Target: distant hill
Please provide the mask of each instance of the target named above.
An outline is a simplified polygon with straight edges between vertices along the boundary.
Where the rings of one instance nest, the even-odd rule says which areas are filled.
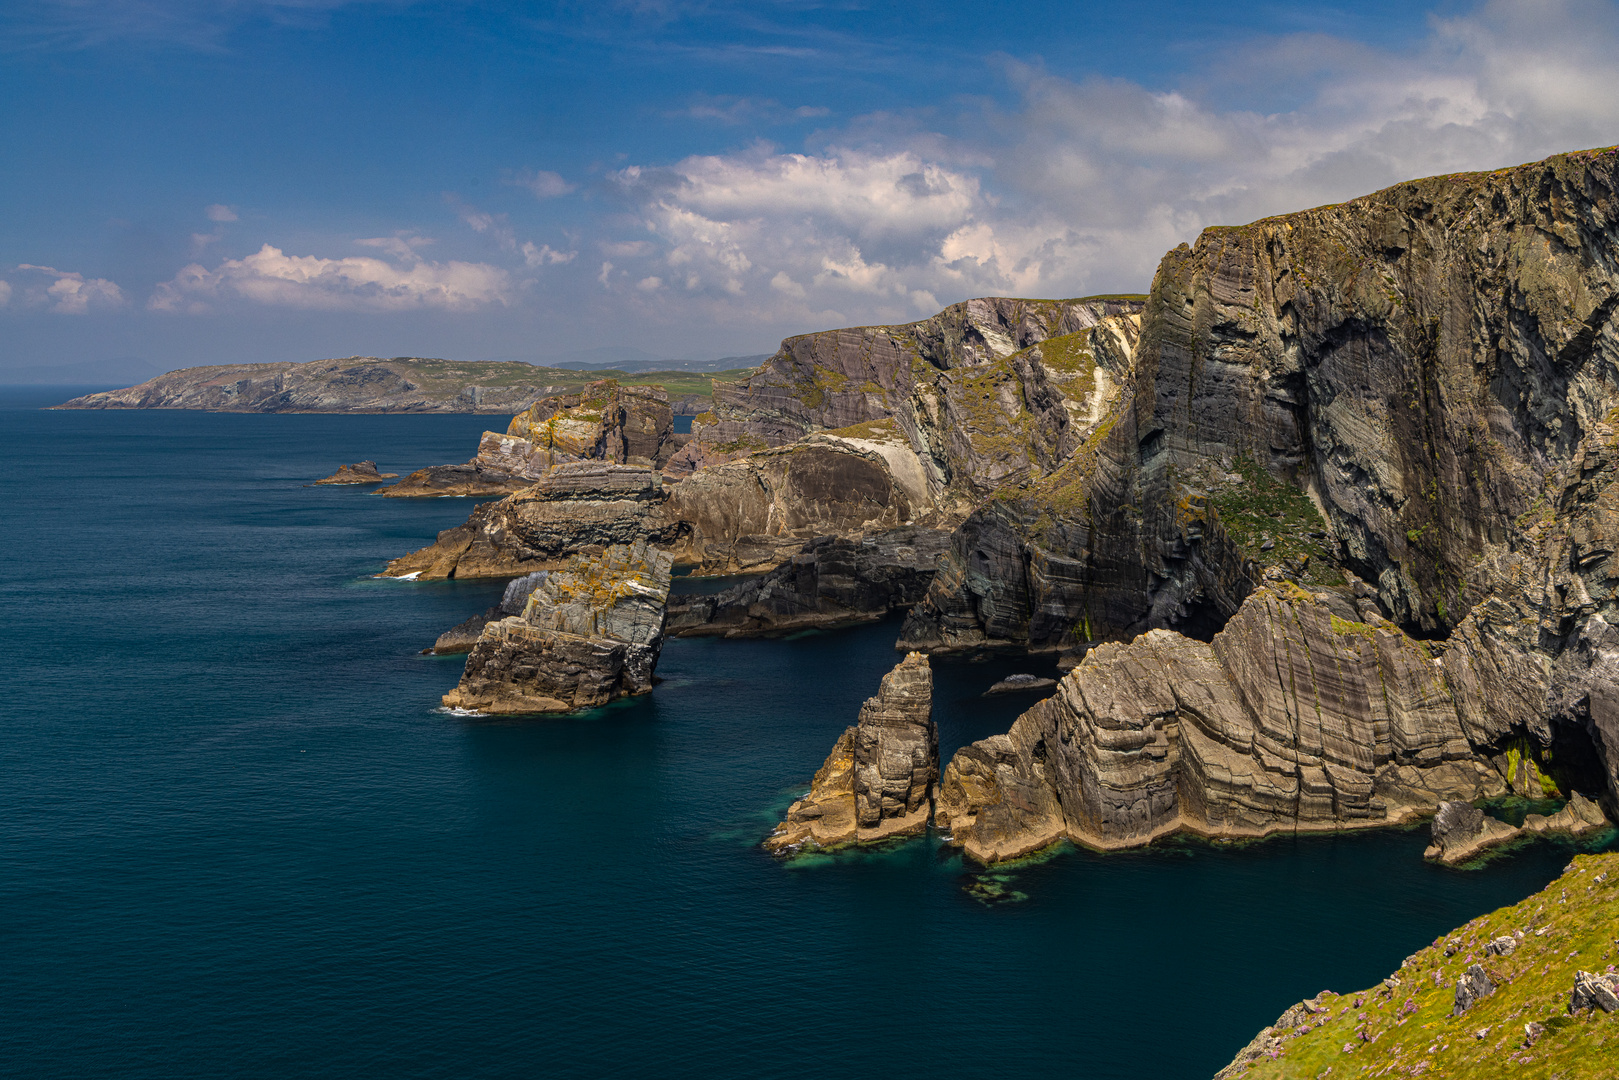
[[[352,357],[311,362],[203,366],[173,371],[123,389],[87,394],[55,407],[67,409],[180,409],[233,412],[381,413],[385,412],[513,414],[543,396],[576,391],[589,381],[614,377],[625,383],[664,385],[677,412],[697,413],[711,399],[713,376],[741,376],[745,371],[701,372],[690,370],[637,371],[541,367],[519,362],[495,361],[456,362],[443,359]]]

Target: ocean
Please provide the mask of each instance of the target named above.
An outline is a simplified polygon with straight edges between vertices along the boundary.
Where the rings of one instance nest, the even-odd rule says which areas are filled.
[[[958,1077],[1207,1078],[1288,1005],[1319,990],[1367,987],[1441,932],[1545,885],[1566,863],[1570,848],[1543,841],[1465,873],[1424,864],[1425,829],[1220,845],[1178,841],[1107,856],[1072,849],[985,874],[930,837],[875,851],[782,862],[757,847],[896,659],[896,622],[777,640],[670,640],[653,694],[582,716],[495,721],[439,711],[463,660],[419,655],[438,633],[495,601],[502,583],[378,581],[384,563],[465,519],[471,499],[385,500],[364,489],[306,487],[341,464],[372,458],[387,472],[468,459],[490,417],[289,416],[40,411],[72,390],[0,390],[0,506],[8,556],[0,564],[0,641],[7,675],[0,715],[0,1073],[20,1077]],[[998,678],[1041,661],[935,662],[941,753],[1005,728],[1032,699],[979,697]]]

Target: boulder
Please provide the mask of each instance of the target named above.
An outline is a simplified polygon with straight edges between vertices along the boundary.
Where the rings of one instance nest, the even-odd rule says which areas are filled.
[[[995,683],[986,691],[984,696],[1023,692],[1043,691],[1055,687],[1058,680],[1027,674],[1014,674]]]
[[[862,706],[856,725],[845,730],[814,779],[809,794],[791,805],[786,818],[763,844],[767,850],[782,852],[806,847],[828,848],[918,834],[925,830],[933,807],[938,770],[937,728],[931,717],[932,676],[927,656],[911,653],[883,678],[879,692]]]
[[[1595,974],[1585,971],[1578,971],[1575,976],[1569,1004],[1569,1012],[1574,1013],[1598,1009],[1610,1013],[1619,1011],[1619,977],[1611,974]]]
[[[469,654],[459,685],[442,699],[446,707],[483,713],[546,713],[598,707],[621,697],[649,692],[662,643],[673,556],[639,541],[631,545],[613,545],[598,556],[576,556],[546,576],[526,599],[522,614],[489,622]]]
[[[1475,964],[1469,966],[1459,978],[1456,985],[1452,1016],[1460,1016],[1477,1001],[1493,993],[1496,987],[1486,971],[1479,965]]]

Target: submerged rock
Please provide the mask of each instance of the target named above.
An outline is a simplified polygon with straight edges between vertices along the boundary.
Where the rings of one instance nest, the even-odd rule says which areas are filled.
[[[447,707],[489,713],[547,713],[597,707],[624,696],[649,692],[661,647],[673,556],[639,541],[632,545],[614,545],[598,556],[576,556],[544,579],[526,600],[522,614],[489,622],[471,651],[459,685],[442,699]]]
[[[1030,674],[1014,674],[995,683],[985,692],[985,696],[1045,690],[1057,686],[1057,680],[1045,677],[1040,677]]]
[[[375,461],[366,460],[355,464],[342,466],[330,476],[314,482],[318,485],[359,485],[379,483],[386,479],[396,478],[398,473],[379,473]]]
[[[932,676],[927,656],[911,653],[883,678],[878,694],[862,705],[857,724],[843,732],[813,781],[810,793],[790,806],[787,817],[763,844],[771,852],[806,846],[828,848],[916,834],[925,830],[931,812],[938,773],[937,729],[931,717]]]

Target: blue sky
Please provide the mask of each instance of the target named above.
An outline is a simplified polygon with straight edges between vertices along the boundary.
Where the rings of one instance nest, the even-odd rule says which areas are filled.
[[[1355,196],[1410,176],[1501,165],[1619,140],[1619,20],[1611,3],[1361,4],[930,3],[680,0],[512,5],[381,0],[39,0],[0,7],[0,369],[135,356],[160,367],[369,354],[541,360],[605,346],[689,358],[770,351],[783,335],[840,325],[913,320],[965,297],[989,294],[1056,296],[1145,289],[1161,254],[1203,228]]]

